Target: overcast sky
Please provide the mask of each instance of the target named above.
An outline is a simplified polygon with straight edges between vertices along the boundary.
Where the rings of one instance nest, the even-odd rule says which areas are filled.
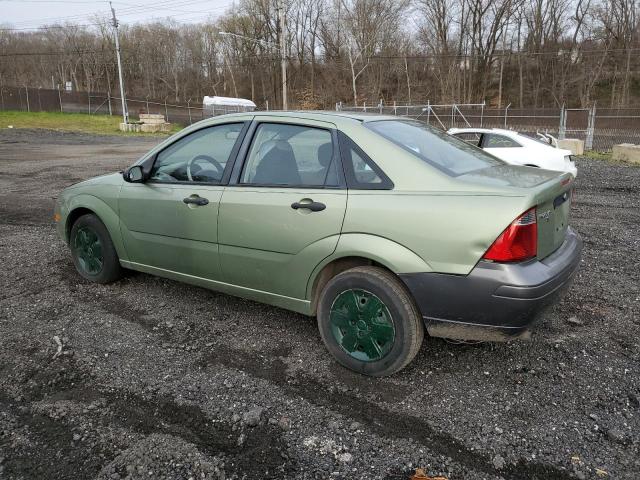
[[[22,29],[26,29],[52,23],[68,21],[77,24],[87,24],[94,15],[106,16],[110,14],[108,1],[100,0],[70,0],[66,1],[50,0],[0,0],[0,24]],[[155,19],[170,17],[180,22],[189,23],[204,19],[209,16],[216,17],[222,14],[234,4],[233,0],[120,0],[112,2],[121,23],[130,23],[143,22]]]

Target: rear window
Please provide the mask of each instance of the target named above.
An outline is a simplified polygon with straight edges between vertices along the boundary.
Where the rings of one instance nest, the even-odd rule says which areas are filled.
[[[460,139],[415,120],[382,120],[378,121],[364,122],[365,126],[426,162],[451,176],[457,176],[493,166],[506,164],[504,162],[474,146]]]

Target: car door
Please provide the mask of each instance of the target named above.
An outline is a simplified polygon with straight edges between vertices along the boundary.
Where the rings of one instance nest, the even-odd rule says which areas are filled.
[[[123,240],[130,261],[138,264],[214,280],[220,279],[217,219],[220,199],[231,168],[230,158],[237,152],[246,123],[240,121],[230,123],[208,126],[184,135],[152,157],[148,162],[148,179],[143,183],[125,183],[120,191],[119,208]]]
[[[505,135],[490,133],[483,133],[481,143],[483,150],[511,164],[518,165],[523,165],[527,163],[527,159],[523,154],[523,147],[515,140]]]
[[[292,122],[281,117],[260,117],[246,137],[239,159],[243,160],[234,170],[232,181],[225,190],[220,205],[219,226],[220,260],[224,282],[252,289],[300,299],[305,297],[308,277],[312,269],[335,250],[345,214],[347,195],[338,150],[334,125],[320,121],[302,120]]]

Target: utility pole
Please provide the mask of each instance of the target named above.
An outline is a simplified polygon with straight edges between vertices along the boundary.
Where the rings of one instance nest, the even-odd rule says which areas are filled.
[[[282,81],[282,98],[283,110],[288,110],[287,91],[287,70],[285,50],[285,31],[286,27],[284,7],[284,0],[279,0],[278,5],[280,29],[280,51],[281,59]]]
[[[110,5],[112,13],[112,24],[114,28],[116,49],[118,68],[120,88],[122,107],[123,123],[128,124],[129,118],[126,103],[121,61],[119,39],[118,26],[118,22],[116,16],[115,11],[110,0]]]

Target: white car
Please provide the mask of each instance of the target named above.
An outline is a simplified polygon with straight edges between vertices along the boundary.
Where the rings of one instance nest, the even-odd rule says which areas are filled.
[[[576,178],[577,170],[571,151],[554,147],[542,141],[531,138],[513,131],[501,129],[473,128],[451,128],[448,133],[484,150],[509,164],[536,167],[551,170],[571,173]]]

